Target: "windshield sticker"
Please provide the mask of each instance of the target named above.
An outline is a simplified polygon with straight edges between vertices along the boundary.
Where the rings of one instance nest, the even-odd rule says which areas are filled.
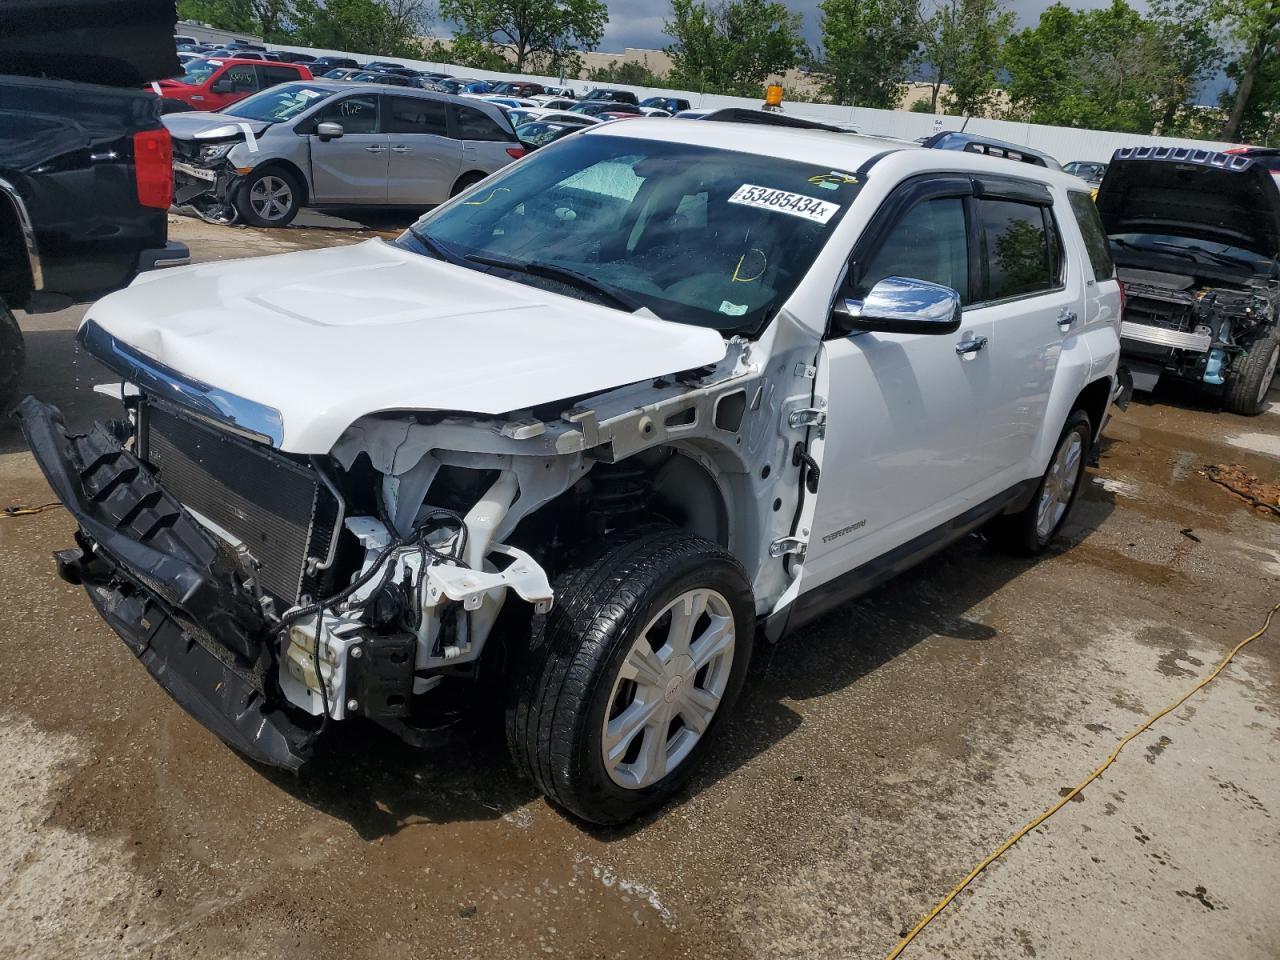
[[[767,188],[750,184],[743,184],[729,199],[730,203],[749,206],[799,217],[815,222],[826,224],[839,209],[840,205],[801,194]]]
[[[809,178],[808,182],[825,190],[835,190],[844,185],[859,183],[858,179],[853,175],[837,171],[831,171],[823,174],[819,174]]]
[[[721,303],[719,308],[720,312],[730,316],[743,316],[747,311],[747,305],[740,305],[731,303],[726,300]]]

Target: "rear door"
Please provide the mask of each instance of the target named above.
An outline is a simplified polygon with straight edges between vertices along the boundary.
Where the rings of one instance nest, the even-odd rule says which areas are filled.
[[[312,171],[313,201],[320,203],[387,203],[388,136],[381,131],[381,95],[371,92],[361,92],[345,96],[326,105],[313,117],[309,135]],[[315,126],[323,122],[334,122],[343,126],[343,137],[322,141],[314,132]]]
[[[1041,471],[1042,465],[1031,464],[1043,426],[1062,350],[1073,345],[1084,325],[1080,315],[1084,282],[1078,257],[1067,257],[1048,188],[1030,181],[978,178],[975,205],[981,268],[981,296],[971,315],[993,327],[990,355],[994,375],[993,403],[985,415],[1002,428],[992,455],[1009,485]]]
[[[461,142],[449,136],[448,105],[443,99],[389,95],[383,97],[384,128],[389,136],[388,202],[392,204],[423,205],[438,204],[447,199],[460,172],[463,148]]]

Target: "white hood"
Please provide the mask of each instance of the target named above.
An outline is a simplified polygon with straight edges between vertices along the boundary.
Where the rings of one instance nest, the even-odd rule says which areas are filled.
[[[85,315],[115,338],[183,375],[278,410],[283,419],[283,450],[299,453],[327,453],[343,431],[359,417],[381,411],[428,410],[500,414],[719,362],[726,350],[719,332],[622,312],[431,259],[375,239],[356,245],[143,273],[132,286],[99,300]]]

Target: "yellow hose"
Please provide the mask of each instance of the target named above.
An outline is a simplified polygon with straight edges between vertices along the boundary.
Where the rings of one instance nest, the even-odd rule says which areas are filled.
[[[1240,650],[1266,633],[1274,616],[1280,609],[1280,603],[1276,603],[1269,611],[1261,628],[1235,646],[1212,671],[1169,705],[1149,717],[1120,740],[1104,762],[1052,806],[1021,828],[981,861],[916,924],[887,955],[886,960],[896,960],[920,932],[952,902],[977,876],[1027,834],[1046,821],[1111,766],[1125,746],[1159,720],[1185,703],[1188,699],[1218,676]]]

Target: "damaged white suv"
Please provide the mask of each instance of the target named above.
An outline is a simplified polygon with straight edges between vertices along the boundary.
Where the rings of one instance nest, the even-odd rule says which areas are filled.
[[[60,575],[78,584],[173,699],[232,746],[260,762],[297,769],[329,723],[363,717],[426,746],[459,708],[503,698],[514,761],[554,801],[590,822],[622,822],[670,797],[708,749],[741,686],[755,641],[772,640],[975,529],[1027,553],[1045,547],[1065,518],[1114,395],[1121,294],[1107,264],[1091,264],[1085,237],[1101,231],[1080,180],[1038,167],[833,133],[732,124],[639,120],[596,127],[537,152],[426,215],[398,240],[149,273],[91,308],[79,335],[85,348],[120,374],[125,418],[82,435],[68,430],[56,410],[30,398],[20,408],[26,435],[53,488],[79,522],[78,547],[58,554]]]

